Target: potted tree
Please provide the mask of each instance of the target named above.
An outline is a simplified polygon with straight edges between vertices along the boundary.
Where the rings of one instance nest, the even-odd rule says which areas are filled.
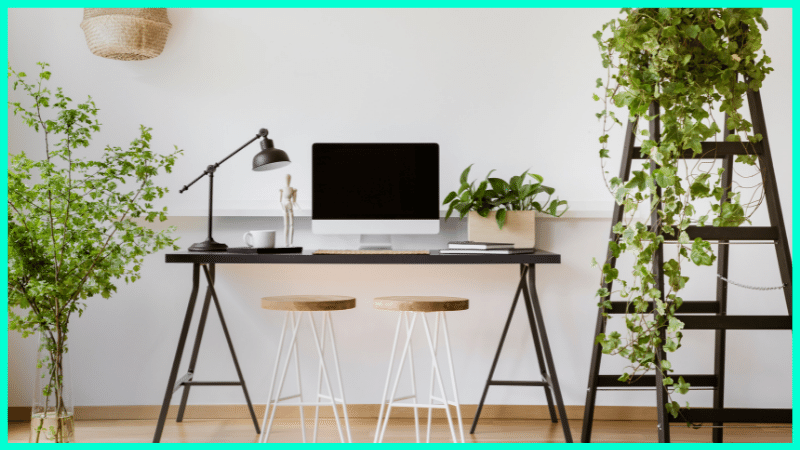
[[[9,102],[9,108],[28,125],[44,135],[44,159],[31,159],[22,151],[11,151],[8,173],[8,299],[9,329],[18,331],[25,337],[38,332],[40,340],[37,381],[31,427],[31,442],[70,442],[74,440],[73,410],[67,395],[65,358],[70,320],[81,315],[89,298],[98,295],[108,299],[116,289],[116,280],[137,281],[144,255],[166,248],[174,248],[173,227],[157,232],[141,223],[166,220],[167,208],[157,210],[151,203],[165,194],[168,189],[156,185],[153,179],[162,170],[170,172],[181,149],[162,156],[150,149],[151,129],[140,125],[140,134],[127,148],[107,146],[102,150],[90,150],[96,155],[84,157],[94,133],[100,130],[96,106],[91,97],[77,105],[59,89],[52,93],[44,84],[51,76],[46,63],[39,63],[40,71],[35,80],[29,82],[24,72],[16,72],[9,66],[8,78],[13,78],[13,90],[23,90],[31,104],[23,106],[22,102]]]
[[[611,109],[612,105],[626,110],[632,121],[659,118],[662,128],[660,141],[650,140],[647,129],[640,131],[642,154],[648,156],[641,170],[633,170],[629,181],[605,175],[607,188],[628,215],[612,229],[620,239],[609,243],[609,251],[615,258],[627,253],[633,256],[632,272],[626,277],[609,264],[594,263],[602,269],[604,282],[597,292],[600,302],[598,306],[610,308],[610,294],[605,284],[615,280],[621,287],[617,294],[629,302],[625,337],[616,331],[596,337],[606,353],[619,354],[630,362],[620,381],[631,380],[650,370],[661,371],[670,396],[666,409],[676,418],[680,407],[673,394],[685,394],[691,386],[682,379],[674,380],[668,375],[672,370],[670,362],[659,357],[662,351],[675,352],[681,345],[683,323],[675,315],[683,301],[679,294],[689,280],[682,269],[687,264],[710,265],[716,260],[709,243],[700,238],[689,240],[686,230],[690,225],[737,226],[748,221],[759,201],[742,202],[736,187],[728,194],[720,184],[723,168],[684,162],[680,157],[686,148],[698,155],[702,152],[701,143],[728,129],[726,141],[759,142],[763,136],[752,133],[751,125],[740,112],[747,89],[758,90],[771,69],[769,56],[757,54],[761,47],[760,27],[768,29],[760,8],[624,8],[622,17],[608,22],[594,36],[598,42],[607,76],[596,81],[603,94],[593,96],[605,106],[597,115],[603,124],[599,154],[603,168],[609,156],[607,145],[610,129],[621,122]],[[667,281],[664,293],[658,289],[652,267],[654,254],[664,240],[658,229],[678,237],[678,255],[664,262],[662,268]],[[658,215],[649,225],[633,220],[632,216],[640,207]],[[741,155],[735,161],[759,171],[757,155]],[[654,302],[658,315],[646,314],[648,302]],[[648,111],[649,105],[661,105],[656,111]],[[720,125],[723,113],[728,118]]]
[[[535,244],[535,216],[537,212],[559,217],[567,211],[568,207],[566,200],[551,199],[556,189],[542,184],[544,180],[542,176],[525,171],[521,175],[511,177],[508,181],[491,176],[495,170],[490,171],[484,180],[475,185],[476,181],[467,182],[472,164],[461,173],[459,191],[452,191],[446,197],[443,204],[450,204],[445,218],[449,218],[454,210],[458,211],[461,219],[468,215],[469,240],[479,241],[512,243],[521,248],[533,248]],[[538,194],[547,194],[547,198],[542,202],[537,200]]]

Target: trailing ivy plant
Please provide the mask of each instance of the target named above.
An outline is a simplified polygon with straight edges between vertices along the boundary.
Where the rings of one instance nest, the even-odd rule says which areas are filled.
[[[596,337],[604,353],[621,355],[630,362],[619,381],[631,381],[648,371],[661,370],[670,398],[666,409],[676,418],[680,407],[671,394],[685,394],[691,386],[681,377],[676,380],[669,376],[673,369],[669,361],[660,358],[660,351],[675,352],[681,345],[683,324],[675,315],[683,301],[679,294],[690,279],[681,270],[689,262],[701,266],[712,265],[715,259],[710,243],[698,238],[690,240],[685,229],[691,225],[736,226],[748,221],[760,198],[743,204],[735,186],[719,186],[723,169],[710,164],[700,164],[698,159],[679,159],[685,149],[691,149],[696,157],[702,152],[701,142],[718,139],[723,127],[730,131],[726,141],[759,142],[763,136],[752,133],[752,126],[740,113],[748,89],[758,90],[769,71],[770,58],[762,53],[760,28],[768,29],[760,8],[625,8],[620,12],[624,15],[607,23],[595,35],[608,76],[596,80],[602,94],[593,96],[605,106],[597,115],[603,125],[599,155],[606,185],[618,204],[624,205],[625,219],[612,227],[619,240],[609,242],[610,253],[615,259],[624,253],[632,255],[633,267],[629,277],[624,277],[607,261],[601,266],[603,282],[597,293],[600,307],[611,308],[608,284],[615,280],[621,288],[614,292],[628,302],[625,336],[616,331]],[[610,107],[625,108],[632,122],[652,120],[647,108],[655,102],[660,106],[657,112],[662,128],[659,142],[649,138],[647,130],[640,130],[641,153],[647,157],[640,170],[633,170],[629,179],[609,178],[604,166],[610,154],[607,146],[610,128],[622,124]],[[661,292],[653,272],[654,255],[664,239],[658,230],[678,237],[678,255],[664,262],[665,292]],[[657,214],[657,220],[647,224],[634,220],[634,214],[640,207]],[[747,154],[735,159],[759,171],[757,155]],[[654,302],[656,314],[648,313],[648,302]],[[724,188],[732,188],[723,201]]]
[[[458,211],[461,219],[470,211],[476,211],[481,217],[487,217],[490,211],[497,210],[495,217],[500,230],[506,221],[507,211],[519,211],[532,210],[558,217],[564,214],[568,210],[567,200],[550,200],[556,189],[542,184],[544,180],[542,176],[525,171],[520,176],[512,176],[508,181],[490,176],[495,170],[488,172],[486,179],[475,186],[475,181],[468,182],[468,177],[472,164],[461,173],[459,190],[450,192],[446,197],[442,204],[450,204],[445,218],[449,218],[454,210]],[[547,199],[542,203],[536,201],[536,197],[542,193],[548,194]],[[532,183],[526,183],[526,175],[536,181]],[[565,207],[559,211],[560,206]]]
[[[67,339],[70,320],[84,313],[87,299],[98,295],[108,299],[117,289],[115,284],[119,278],[129,282],[138,281],[144,256],[164,248],[178,249],[171,234],[175,227],[156,232],[136,219],[150,222],[166,220],[167,208],[158,209],[151,203],[167,193],[167,188],[156,185],[153,180],[161,170],[169,173],[182,149],[163,155],[150,150],[151,129],[140,125],[139,134],[127,148],[107,146],[103,149],[87,149],[95,132],[100,132],[98,109],[91,97],[76,105],[59,87],[54,93],[45,86],[51,75],[45,63],[39,63],[40,73],[30,82],[25,73],[7,69],[14,90],[21,89],[29,102],[9,101],[8,107],[28,125],[43,135],[43,158],[32,159],[21,149],[10,149],[8,175],[8,330],[18,330],[24,337],[41,331],[44,359],[37,363],[45,370],[42,396],[47,400],[34,441],[47,440],[62,442],[70,440],[68,425],[61,420],[67,412],[63,399],[63,356],[67,351]],[[45,415],[58,419],[56,428],[43,429]]]

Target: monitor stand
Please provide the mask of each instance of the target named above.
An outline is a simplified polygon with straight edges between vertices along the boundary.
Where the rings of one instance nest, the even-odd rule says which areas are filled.
[[[360,234],[359,250],[392,250],[392,244],[391,235],[387,234]]]

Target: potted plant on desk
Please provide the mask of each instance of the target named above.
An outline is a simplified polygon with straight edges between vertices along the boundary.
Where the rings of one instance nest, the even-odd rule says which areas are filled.
[[[458,211],[461,219],[468,214],[468,238],[473,241],[514,243],[517,248],[535,248],[535,216],[537,212],[559,217],[568,210],[567,200],[551,199],[556,189],[544,185],[542,176],[525,171],[520,176],[512,176],[509,181],[491,177],[493,170],[488,173],[485,179],[476,185],[476,181],[468,182],[468,177],[472,164],[461,173],[459,191],[452,191],[446,197],[443,204],[450,204],[445,218],[449,218],[454,210]],[[536,200],[539,194],[546,194],[547,198],[543,203]],[[534,180],[530,183],[528,177]]]
[[[166,220],[167,208],[156,210],[150,202],[165,195],[167,189],[154,184],[153,179],[162,168],[169,173],[181,149],[165,156],[150,150],[151,129],[140,125],[140,134],[127,149],[109,146],[98,152],[99,159],[83,159],[78,152],[89,145],[93,133],[100,130],[95,103],[90,99],[75,106],[59,87],[55,94],[42,84],[51,76],[46,63],[39,63],[41,69],[36,80],[29,83],[24,72],[16,72],[9,66],[8,77],[13,79],[13,89],[21,88],[32,101],[32,106],[24,106],[19,102],[9,102],[9,106],[27,125],[44,134],[44,159],[30,159],[23,151],[9,152],[8,185],[8,329],[19,331],[25,338],[37,331],[40,337],[30,436],[31,442],[74,442],[74,420],[68,377],[67,340],[70,318],[81,315],[86,306],[85,300],[96,295],[107,298],[117,290],[114,283],[119,277],[131,282],[137,281],[144,256],[164,248],[178,249],[170,235],[174,227],[157,232],[135,220]],[[54,118],[47,117],[47,109],[52,109]]]

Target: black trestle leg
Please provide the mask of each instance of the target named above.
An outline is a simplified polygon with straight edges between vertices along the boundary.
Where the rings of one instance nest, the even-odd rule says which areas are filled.
[[[205,298],[202,309],[192,353],[188,370],[188,374],[193,375],[195,371],[196,364],[207,318],[211,299],[211,292],[209,288],[207,288]],[[192,385],[184,385],[179,409],[177,415],[176,422],[182,422],[190,391]],[[211,274],[214,279],[214,269],[212,265]]]
[[[470,431],[470,434],[474,434],[488,391],[492,381],[494,372],[502,350],[513,315],[523,287],[525,282],[525,273],[527,269],[523,267],[521,280],[518,286],[510,309],[509,314],[502,333],[500,339],[496,353],[479,403],[473,421]]]
[[[549,377],[547,381],[554,395],[562,425],[565,441],[569,443],[573,442],[564,404],[548,339],[535,285],[535,265],[532,264],[528,266],[528,273],[529,283],[523,285],[523,294],[524,300],[530,303],[532,307],[535,320],[537,324],[548,370]]]
[[[541,374],[544,380],[549,382],[549,377],[543,356],[543,350],[540,341],[539,335],[536,327],[534,315],[531,304],[530,302],[525,302],[526,309],[534,344],[535,349]],[[544,390],[552,423],[557,423],[558,419],[553,402],[551,392],[549,387],[545,387]]]
[[[199,286],[199,276],[200,264],[196,263],[193,266],[193,284],[187,309],[176,352],[167,385],[165,396],[159,416],[153,440],[154,444],[160,442],[170,402],[172,397],[180,363],[189,329],[197,297]]]
[[[205,274],[214,303],[218,313],[219,317],[229,348],[239,380],[241,384],[246,401],[255,427],[256,433],[260,435],[260,429],[256,415],[250,399],[234,348],[233,344],[228,331],[217,295],[214,288],[214,282],[207,268],[204,265]]]

